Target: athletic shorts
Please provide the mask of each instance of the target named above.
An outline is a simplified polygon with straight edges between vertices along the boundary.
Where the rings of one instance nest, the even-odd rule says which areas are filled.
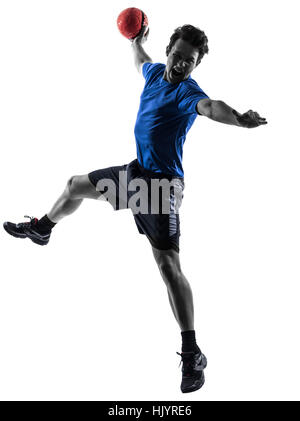
[[[152,172],[147,170],[140,165],[137,158],[128,164],[101,169],[88,173],[89,179],[99,192],[99,199],[107,201],[111,204],[114,210],[131,209],[137,227],[140,234],[146,235],[152,246],[158,249],[163,250],[172,249],[179,253],[180,222],[179,217],[179,209],[183,200],[184,179],[175,176]]]

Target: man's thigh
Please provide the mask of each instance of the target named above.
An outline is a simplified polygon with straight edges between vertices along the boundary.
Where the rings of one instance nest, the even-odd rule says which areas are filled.
[[[127,193],[128,178],[127,171],[128,163],[120,166],[114,166],[101,169],[90,172],[88,175],[89,180],[98,194],[98,198],[101,200],[108,201],[112,206],[116,210],[127,208],[128,192]]]
[[[157,215],[149,214],[134,214],[135,223],[136,223],[139,233],[146,235],[146,236],[153,247],[160,250],[167,250],[172,249],[179,253],[180,222],[179,214],[170,213],[172,214],[161,214]]]
[[[145,234],[153,247],[160,250],[167,250],[171,249],[178,253],[179,253],[180,222],[179,211],[182,202],[184,186],[184,182],[175,181],[166,194],[162,194],[160,201],[160,195],[158,195],[159,207],[159,213],[154,213],[150,212],[146,213],[137,213],[133,212],[136,225],[140,234]],[[164,211],[162,202],[165,202],[166,207]],[[154,202],[158,202],[155,198]],[[148,199],[151,201],[151,197]]]

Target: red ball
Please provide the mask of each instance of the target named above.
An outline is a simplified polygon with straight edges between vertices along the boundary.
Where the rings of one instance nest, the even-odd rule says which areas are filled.
[[[119,15],[117,19],[117,25],[119,30],[122,35],[128,39],[134,39],[141,31],[144,26],[148,26],[148,19],[145,13],[141,10],[137,8],[131,7],[133,8],[128,8],[122,11]]]

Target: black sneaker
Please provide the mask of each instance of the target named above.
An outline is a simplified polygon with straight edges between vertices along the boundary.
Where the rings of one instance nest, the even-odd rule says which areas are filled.
[[[47,233],[41,233],[37,227],[38,219],[33,217],[25,216],[24,217],[30,218],[30,222],[20,223],[17,224],[9,222],[4,222],[3,226],[6,231],[11,235],[18,238],[25,238],[27,237],[35,243],[40,245],[44,245],[48,244],[50,237],[51,231]]]
[[[197,353],[193,352],[188,352],[176,353],[182,357],[181,363],[179,365],[183,362],[182,369],[182,373],[181,392],[186,393],[196,391],[202,387],[205,381],[205,377],[203,371],[207,365],[207,360],[204,354],[203,355],[201,351]]]

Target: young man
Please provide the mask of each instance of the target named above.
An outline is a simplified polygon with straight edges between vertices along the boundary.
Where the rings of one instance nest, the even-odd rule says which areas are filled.
[[[139,36],[132,41],[132,48],[136,67],[145,79],[145,85],[143,90],[135,128],[137,159],[125,165],[97,170],[85,175],[75,176],[70,178],[63,193],[48,213],[40,219],[32,218],[27,222],[16,224],[5,221],[4,228],[10,234],[19,238],[29,238],[37,244],[44,245],[48,243],[52,229],[62,218],[74,212],[85,198],[106,198],[115,210],[129,208],[133,211],[135,222],[140,233],[146,235],[152,247],[154,257],[167,288],[170,305],[181,330],[182,342],[182,376],[181,389],[183,393],[198,390],[204,383],[204,369],[207,363],[206,358],[197,345],[195,336],[193,300],[191,288],[181,269],[179,257],[179,208],[183,197],[184,183],[184,174],[182,166],[182,150],[186,135],[198,115],[205,116],[218,122],[249,128],[268,123],[259,114],[250,110],[242,115],[221,101],[211,100],[190,76],[208,50],[206,36],[203,31],[190,25],[185,25],[176,29],[166,50],[167,64],[153,63],[142,47],[150,32],[145,27]],[[167,202],[167,212],[163,212],[160,201],[157,212],[149,211],[149,206],[142,213],[139,206],[134,210],[133,189],[130,183],[137,180],[141,191],[140,202],[146,199],[148,206],[152,198],[152,188],[155,182],[164,180],[172,184],[162,202]]]

